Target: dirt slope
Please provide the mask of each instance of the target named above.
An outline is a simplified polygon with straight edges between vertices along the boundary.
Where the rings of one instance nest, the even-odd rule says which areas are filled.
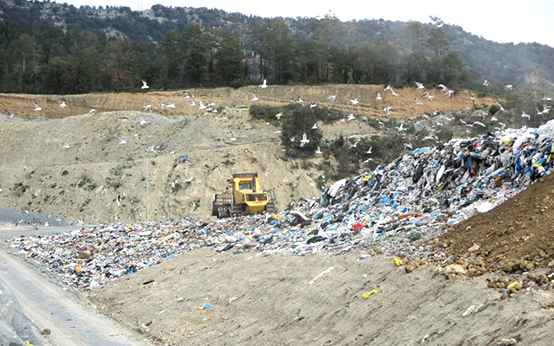
[[[486,277],[448,281],[441,275],[435,275],[434,267],[423,267],[407,275],[403,267],[395,267],[392,258],[382,256],[360,259],[360,252],[333,257],[324,255],[291,256],[250,252],[240,254],[218,253],[203,248],[178,257],[89,293],[98,309],[142,332],[150,334],[159,344],[170,345],[416,345],[496,345],[500,340],[513,338],[523,345],[548,345],[554,334],[554,322],[551,318],[554,296],[551,291],[539,291],[503,301],[500,294],[487,287]],[[364,299],[362,295],[375,289],[380,291]]]
[[[494,209],[484,214],[479,214],[472,218],[455,226],[451,231],[438,238],[437,243],[448,245],[443,251],[448,254],[454,256],[453,260],[471,257],[480,257],[491,266],[498,266],[499,264],[532,263],[532,266],[544,266],[554,259],[554,217],[552,211],[554,207],[554,175],[551,174],[542,178],[515,197]],[[480,248],[476,251],[472,250],[468,251],[476,243]]]
[[[216,108],[225,107],[249,106],[254,103],[272,106],[281,106],[289,104],[300,98],[303,104],[315,103],[321,106],[337,108],[345,112],[374,117],[384,117],[383,107],[391,106],[391,116],[399,118],[440,110],[445,113],[451,112],[474,106],[469,91],[458,91],[450,98],[440,89],[429,88],[426,92],[433,96],[432,100],[422,97],[424,90],[412,88],[395,89],[397,97],[380,85],[324,85],[322,86],[270,86],[264,90],[257,87],[198,89],[186,90],[191,97],[187,99],[183,98],[184,90],[163,92],[155,91],[144,93],[106,93],[75,95],[48,95],[0,94],[0,112],[8,112],[24,118],[33,118],[52,119],[88,113],[92,109],[101,112],[124,110],[143,111],[146,105],[152,105],[152,112],[162,112],[161,105],[174,104],[176,108],[165,108],[163,115],[204,115],[206,111],[198,109],[199,100],[206,105],[213,102]],[[476,105],[492,105],[497,103],[492,97],[474,94]],[[61,109],[59,105],[63,100],[68,107]],[[41,107],[42,111],[35,111],[35,102]],[[336,96],[336,101],[332,102],[329,98],[332,94]],[[253,101],[253,92],[258,96],[259,101]],[[350,101],[356,99],[360,102],[354,106]],[[195,101],[195,106],[189,106],[190,101]],[[376,99],[378,93],[382,96],[381,100]],[[415,98],[420,101],[421,105],[417,104]]]

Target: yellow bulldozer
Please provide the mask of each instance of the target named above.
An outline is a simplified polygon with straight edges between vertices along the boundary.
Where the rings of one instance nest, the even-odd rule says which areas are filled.
[[[257,173],[239,173],[234,175],[227,181],[230,185],[225,193],[214,194],[212,200],[213,207],[212,210],[212,215],[221,218],[237,215],[252,215],[266,212],[271,213],[275,213],[275,205],[273,191],[265,191],[261,189],[259,179]]]

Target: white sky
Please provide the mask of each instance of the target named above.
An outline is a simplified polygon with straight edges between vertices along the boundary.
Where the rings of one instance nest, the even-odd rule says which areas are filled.
[[[416,1],[412,0],[380,1],[370,0],[344,1],[329,0],[309,1],[295,0],[266,1],[260,0],[193,0],[189,1],[177,0],[93,0],[51,0],[60,3],[72,4],[78,7],[82,5],[97,6],[127,6],[136,11],[140,1],[145,10],[156,4],[167,6],[218,8],[230,12],[237,12],[265,17],[311,17],[322,16],[330,12],[343,21],[355,19],[378,19],[406,21],[412,20],[426,23],[430,22],[429,15],[438,16],[447,24],[458,25],[468,32],[496,42],[537,42],[554,47],[554,0],[465,0],[461,1],[435,0]]]

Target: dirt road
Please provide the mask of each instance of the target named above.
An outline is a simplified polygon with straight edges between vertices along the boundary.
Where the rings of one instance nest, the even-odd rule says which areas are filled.
[[[121,326],[111,319],[96,312],[91,304],[80,294],[53,282],[45,275],[10,254],[11,250],[3,242],[0,246],[0,278],[4,280],[13,291],[20,303],[26,316],[30,319],[38,337],[46,328],[51,331],[50,335],[41,337],[45,345],[58,346],[103,346],[134,345],[138,346],[151,345],[148,340]],[[1,231],[0,239],[11,233],[14,231]]]

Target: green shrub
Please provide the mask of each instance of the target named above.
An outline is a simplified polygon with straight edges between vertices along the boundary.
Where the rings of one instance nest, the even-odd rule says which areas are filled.
[[[489,113],[492,114],[494,114],[498,112],[499,110],[500,112],[500,107],[497,105],[492,105],[489,109]]]
[[[319,128],[314,129],[313,127],[319,120],[314,113],[314,108],[309,108],[309,106],[294,105],[291,109],[286,111],[286,116],[281,117],[282,125],[281,142],[288,156],[294,156],[303,158],[312,156],[315,152],[317,148],[321,145],[322,133]],[[309,142],[302,145],[301,140],[305,134]]]

